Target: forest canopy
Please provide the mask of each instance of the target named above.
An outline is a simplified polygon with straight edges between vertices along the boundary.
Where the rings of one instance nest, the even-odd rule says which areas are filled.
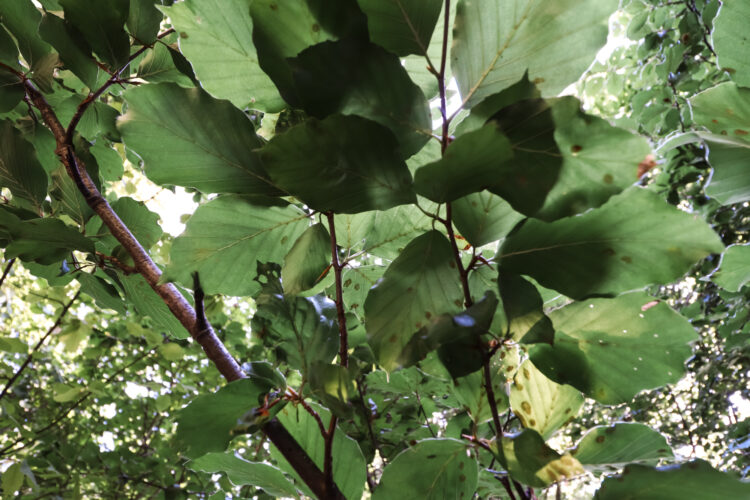
[[[182,0],[17,0],[0,2],[0,479],[3,498],[420,498],[742,499],[750,496],[750,317],[748,310],[750,203],[750,4],[726,0]]]

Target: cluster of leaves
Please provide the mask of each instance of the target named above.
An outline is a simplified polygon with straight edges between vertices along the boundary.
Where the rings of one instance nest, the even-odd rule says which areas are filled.
[[[143,0],[43,0],[0,3],[0,239],[9,268],[15,260],[56,290],[107,312],[64,320],[60,340],[69,352],[83,355],[71,369],[33,356],[59,325],[52,325],[33,348],[14,333],[0,339],[8,363],[1,426],[20,435],[0,441],[9,463],[2,476],[4,493],[105,495],[223,496],[244,485],[246,495],[398,498],[487,497],[535,498],[534,490],[590,473],[607,475],[596,498],[746,497],[750,486],[702,461],[680,462],[663,434],[637,422],[585,429],[571,425],[586,400],[598,409],[632,402],[640,392],[680,382],[698,335],[689,320],[643,290],[678,280],[705,258],[722,252],[739,225],[716,219],[750,198],[750,181],[742,167],[747,149],[750,64],[736,44],[749,9],[736,2],[718,9],[718,2],[632,2],[625,11],[637,56],[640,78],[601,79],[619,100],[597,100],[597,65],[582,89],[603,116],[627,112],[619,127],[584,110],[578,98],[558,95],[581,76],[604,44],[617,0],[562,0],[558,2],[438,0],[186,0],[178,3]],[[174,241],[162,233],[157,214],[119,189],[133,168],[159,186],[194,191],[198,206]],[[743,247],[729,247],[715,283],[736,294],[726,318],[738,315],[748,274]],[[145,377],[149,395],[134,410],[117,399],[122,382]],[[666,165],[653,182],[635,186],[655,144]],[[117,430],[117,449],[103,453],[91,439]],[[744,348],[744,317],[721,334]],[[450,80],[457,82],[460,110],[448,110]],[[553,441],[566,435],[583,434],[565,450]],[[107,419],[96,408],[115,402],[119,409]],[[696,321],[716,321],[714,302]],[[219,371],[209,368],[192,336]],[[215,391],[219,372],[231,382]],[[192,287],[197,316],[186,301]],[[243,362],[239,376],[231,355]]]

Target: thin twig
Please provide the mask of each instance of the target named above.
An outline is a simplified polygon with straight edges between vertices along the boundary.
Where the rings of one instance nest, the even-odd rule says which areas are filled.
[[[16,260],[16,258],[11,258],[7,263],[0,278],[0,286],[2,286],[12,267]]]
[[[32,349],[24,361],[7,383],[0,394],[0,401],[7,394],[10,388],[16,381],[30,364],[34,354],[38,351],[47,339],[58,327],[74,302],[76,301],[80,294],[80,289],[67,304],[63,308],[54,323],[41,338]]]

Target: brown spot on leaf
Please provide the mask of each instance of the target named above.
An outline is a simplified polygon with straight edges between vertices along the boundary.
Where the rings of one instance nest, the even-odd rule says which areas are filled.
[[[426,313],[425,311],[425,315],[426,319],[430,319],[432,315],[428,310]]]
[[[735,129],[734,133],[737,135],[743,136],[747,136],[749,133],[750,132],[740,129]]]
[[[654,155],[648,154],[638,165],[637,170],[637,174],[636,178],[639,179],[657,165],[656,160]]]
[[[612,256],[616,255],[616,253],[614,249],[610,248],[607,248],[602,251],[602,253],[606,256]]]
[[[461,482],[465,482],[466,478],[467,477],[463,474],[460,474],[459,477],[459,481]]]
[[[389,342],[394,343],[397,341],[397,337],[395,334],[388,338]]]
[[[524,386],[520,383],[516,382],[515,385],[515,387],[518,389],[516,390],[522,391],[524,390]]]
[[[629,256],[625,256],[621,257],[621,259],[622,261],[629,264],[632,263],[632,258]]]
[[[180,38],[185,39],[189,38],[189,35],[185,32],[180,32],[179,35]]]
[[[524,400],[521,404],[521,409],[527,414],[531,414],[532,410],[532,408],[529,402],[525,401]]]
[[[532,83],[533,83],[536,85],[538,85],[545,82],[545,79],[540,77],[538,77],[534,79]]]
[[[342,284],[346,287],[350,286],[352,281],[350,280],[352,279],[348,279]]]
[[[355,284],[354,288],[355,290],[359,290],[360,288],[360,284]]]
[[[271,4],[269,5],[270,9],[275,11],[278,10],[278,6],[275,4]]]
[[[316,23],[315,22],[312,26],[312,31],[317,33],[320,29],[320,26]]]
[[[603,177],[603,182],[606,184],[612,184],[614,180],[614,177],[610,174],[605,174]]]
[[[530,380],[530,373],[528,369],[526,368],[523,369],[523,374],[526,379],[529,380]]]
[[[463,470],[465,465],[464,462],[460,462],[458,468],[460,469],[458,470]]]
[[[594,440],[598,443],[603,443],[605,440],[605,436],[599,435],[601,436],[596,436],[598,437]]]
[[[580,152],[583,148],[582,146],[576,144],[576,145],[571,146],[571,152],[575,154],[576,153]]]
[[[425,457],[428,459],[433,459],[437,457],[437,455],[436,454],[432,454]]]
[[[533,427],[537,424],[536,423],[535,419],[530,419],[529,423],[531,427]]]

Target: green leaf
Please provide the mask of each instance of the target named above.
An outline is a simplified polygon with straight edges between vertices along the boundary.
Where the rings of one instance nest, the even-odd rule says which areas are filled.
[[[550,438],[556,430],[575,418],[584,401],[583,397],[580,392],[571,386],[558,384],[549,379],[528,359],[521,364],[511,387],[509,399],[511,408],[524,427],[536,430],[545,439]]]
[[[437,349],[439,359],[453,378],[463,377],[480,369],[484,361],[484,347],[481,343],[481,336],[487,334],[498,306],[498,300],[493,292],[488,292],[481,300],[464,311],[456,315],[444,314],[431,318],[426,326],[419,329],[411,338],[399,356],[399,364],[404,367],[411,366],[422,360],[432,351]]]
[[[329,364],[321,362],[315,362],[310,366],[309,377],[310,386],[315,395],[336,414],[345,417],[351,417],[352,411],[349,401],[357,394],[352,376],[348,369],[340,365]]]
[[[183,339],[188,338],[190,334],[169,309],[162,299],[161,299],[140,274],[122,275],[120,279],[126,296],[134,305],[136,309],[141,315],[151,317],[158,327],[177,339]]]
[[[12,498],[21,487],[23,484],[24,477],[21,465],[20,463],[14,463],[2,473],[1,485],[2,483],[3,496],[7,498]]]
[[[732,204],[750,200],[750,175],[745,167],[750,156],[750,89],[741,88],[730,82],[725,82],[692,97],[690,101],[695,123],[706,128],[712,135],[703,135],[709,146],[709,161],[714,170],[705,193],[723,204]]]
[[[269,495],[276,497],[289,497],[298,498],[298,493],[296,488],[283,474],[279,469],[268,464],[248,461],[228,453],[208,453],[192,461],[188,465],[192,470],[213,473],[225,472],[232,483],[237,486],[250,485],[263,489]]]
[[[23,138],[20,132],[14,127],[12,122],[6,119],[0,122],[0,186],[8,188],[14,196],[30,201],[37,210],[41,210],[41,206],[47,194],[47,177],[45,172],[38,160],[33,146]]]
[[[166,82],[173,82],[183,87],[190,88],[198,84],[193,80],[194,76],[186,59],[176,50],[170,46],[158,42],[142,59],[137,70],[138,77],[153,83]]]
[[[97,88],[97,84],[100,74],[105,74],[96,64],[91,55],[91,50],[87,43],[82,38],[81,34],[60,18],[55,15],[47,13],[42,18],[39,28],[39,36],[53,47],[59,54],[65,68],[71,71],[87,86],[91,89]]]
[[[397,145],[393,136],[388,130],[374,122],[357,116],[333,115],[321,121],[311,119],[275,137],[261,151],[261,157],[274,184],[298,198],[315,210],[354,213],[370,210],[384,210],[394,206],[415,202],[411,176],[405,163],[399,158]]]
[[[526,343],[546,342],[551,343],[554,335],[554,331],[551,321],[544,313],[544,304],[538,289],[524,278],[501,268],[498,279],[499,288],[507,323],[507,329],[506,336],[515,340]]]
[[[99,276],[95,273],[91,274],[84,272],[75,273],[75,277],[81,286],[81,291],[95,299],[98,306],[114,310],[120,314],[125,314],[127,310],[126,304],[115,287]]]
[[[479,247],[504,238],[516,224],[522,220],[524,216],[513,210],[511,206],[499,196],[486,191],[482,191],[455,200],[452,204],[452,211],[453,221],[462,236],[473,246]]]
[[[253,279],[257,262],[279,262],[309,225],[308,216],[297,208],[281,201],[262,198],[247,198],[236,196],[221,196],[199,207],[188,221],[185,232],[173,241],[170,255],[170,263],[165,272],[163,280],[174,280],[187,285],[192,284],[192,271],[200,272],[202,286],[207,294],[249,295],[258,290],[258,284]]]
[[[406,158],[419,151],[429,139],[432,128],[427,100],[419,88],[412,81],[396,56],[375,45],[355,43],[350,40],[323,42],[303,51],[295,58],[290,60],[296,90],[300,107],[317,118],[323,118],[334,113],[346,115],[356,115],[370,119],[390,129],[398,140],[401,148],[400,157]]]
[[[263,70],[270,76],[287,102],[297,103],[299,99],[296,95],[289,58],[293,58],[307,48],[327,40],[335,39],[335,36],[319,23],[311,9],[311,2],[299,0],[280,2],[276,0],[252,0],[250,11],[253,22],[253,39],[258,55],[258,59]],[[330,10],[336,10],[327,2]]]
[[[606,478],[595,496],[595,500],[682,500],[686,498],[693,500],[714,500],[718,498],[747,498],[750,494],[750,484],[742,482],[734,476],[714,469],[704,460],[696,460],[688,463],[658,468],[653,468],[641,465],[628,465],[620,476]]]
[[[719,267],[712,277],[712,281],[724,289],[733,292],[739,292],[750,280],[750,245],[733,245],[728,247],[722,256],[721,262]]]
[[[748,53],[750,46],[747,35],[746,28],[750,20],[750,6],[745,2],[723,2],[717,16],[714,20],[714,28],[711,36],[719,67],[730,74],[733,81],[745,87],[750,86],[750,59]]]
[[[163,15],[154,5],[156,0],[130,0],[129,11],[127,21],[127,26],[128,30],[138,43],[145,45],[151,44],[155,42]]]
[[[651,152],[651,148],[645,138],[611,125],[605,119],[583,113],[579,99],[572,97],[565,97],[553,101],[552,112],[555,125],[555,140],[564,160],[556,183],[547,196],[544,206],[535,216],[544,220],[552,220],[580,213],[603,204],[611,197],[634,183],[637,179],[638,166]]]
[[[0,61],[16,68],[18,67],[19,52],[15,42],[13,39],[4,27],[0,26]]]
[[[162,357],[168,361],[178,361],[182,359],[185,354],[185,350],[178,344],[170,343],[160,345],[158,350]]]
[[[371,40],[399,56],[405,56],[409,54],[426,54],[435,26],[443,5],[443,0],[358,0],[361,9],[367,15],[368,27]]]
[[[5,259],[17,257],[24,261],[33,261],[42,264],[50,264],[58,262],[66,257],[71,251],[76,250],[93,253],[94,245],[92,241],[73,228],[64,224],[60,219],[44,218],[21,221],[5,211],[0,217],[0,234],[6,231],[10,234],[11,242],[6,248]]]
[[[187,0],[167,8],[161,8],[170,18],[180,37],[180,50],[191,63],[197,77],[204,89],[215,97],[228,100],[242,110],[247,106],[267,112],[278,112],[284,105],[271,79],[261,70],[252,38],[253,26],[248,0]],[[229,130],[225,125],[217,130]]]
[[[41,15],[32,2],[25,1],[8,1],[0,2],[0,21],[15,38],[22,55],[31,68],[35,68],[51,52],[51,48],[38,36],[38,28]]]
[[[306,376],[312,363],[318,361],[331,362],[339,348],[339,335],[335,303],[321,294],[311,297],[295,297],[263,292],[256,300],[257,309],[251,323],[253,331],[265,344],[273,349],[277,358],[286,362],[291,368],[299,370]]]
[[[201,395],[197,397],[178,413],[176,439],[186,456],[190,458],[197,458],[209,452],[223,452],[233,436],[232,431],[241,417],[260,405],[262,397],[274,388],[264,379],[245,378],[229,383],[214,393]]]
[[[146,175],[157,184],[178,185],[196,188],[205,192],[278,195],[278,190],[270,183],[258,157],[250,151],[261,146],[252,124],[243,113],[225,101],[216,100],[199,89],[185,89],[170,82],[133,88],[124,94],[129,110],[118,122],[125,143],[143,158]]]
[[[22,81],[16,76],[11,73],[3,71],[0,71],[0,113],[4,113],[12,110],[22,101],[25,92]]]
[[[527,72],[545,96],[554,96],[576,80],[591,63],[597,52],[606,42],[608,17],[617,9],[617,0],[559,0],[551,10],[548,4],[524,0],[505,0],[491,3],[462,0],[458,5],[451,58],[453,69],[463,101],[470,107],[490,95],[509,87]]]
[[[470,374],[453,380],[452,393],[477,425],[492,420],[492,413],[487,396],[483,371],[476,371]],[[499,413],[508,409],[508,397],[505,391],[507,380],[503,370],[504,366],[493,363],[491,367],[491,379],[496,407]]]
[[[128,35],[124,29],[124,25],[128,17],[129,5],[129,0],[113,0],[92,2],[87,0],[58,0],[65,10],[65,20],[77,29],[81,33],[93,50],[96,55],[114,69],[119,70],[128,60],[130,53],[130,45]]]
[[[22,341],[18,338],[1,336],[0,339],[0,351],[11,353],[24,354],[28,353],[28,346]]]
[[[467,456],[465,443],[451,439],[427,439],[419,442],[400,453],[384,468],[380,483],[374,493],[373,500],[385,500],[399,498],[441,499],[448,498],[472,498],[477,485],[478,469],[476,460],[472,457]]]
[[[457,273],[450,244],[439,231],[432,231],[415,238],[393,262],[386,271],[382,281],[370,291],[364,304],[368,339],[380,365],[390,372],[398,366],[397,361],[413,334],[429,322],[431,317],[446,313],[458,313],[462,308],[463,296],[457,280]]]
[[[332,445],[332,468],[334,481],[345,498],[352,499],[358,499],[362,497],[366,478],[366,466],[364,457],[358,443],[339,429],[335,434]],[[299,405],[287,405],[277,415],[279,420],[320,469],[323,470],[324,454],[325,443],[315,419]],[[274,446],[271,449],[271,455],[277,461],[279,468],[286,472],[296,479],[299,488],[309,496],[313,495]],[[319,414],[326,426],[330,419],[330,413],[324,408],[312,403],[311,407]]]
[[[63,165],[59,165],[56,170],[51,173],[51,184],[50,195],[53,212],[59,214],[66,214],[78,224],[83,225],[93,217],[94,213],[73,181],[67,173],[67,171]],[[93,219],[95,224],[102,225],[101,219]],[[97,231],[91,231],[93,235]]]
[[[535,344],[530,351],[531,360],[546,376],[557,382],[570,384],[603,404],[616,404],[629,401],[641,390],[654,388],[677,382],[684,374],[684,362],[691,354],[690,343],[698,338],[695,331],[687,320],[664,304],[641,292],[622,295],[613,299],[594,299],[569,305],[549,313],[556,331],[553,345]]]
[[[632,188],[613,197],[603,206],[579,216],[566,218],[550,223],[530,220],[504,241],[498,256],[502,266],[519,274],[528,274],[542,285],[574,298],[580,298],[593,294],[610,294],[640,288],[652,283],[667,283],[683,275],[695,262],[711,253],[720,253],[723,248],[721,241],[706,223],[667,204],[652,192],[638,188]]]
[[[501,448],[497,454],[500,463],[506,466],[511,477],[524,484],[534,487],[543,487],[562,479],[574,477],[584,472],[579,462],[568,455],[561,455],[546,444],[543,439],[535,430],[525,429],[520,434],[503,436],[501,442]]]
[[[286,294],[294,295],[313,287],[327,270],[331,261],[330,236],[326,227],[321,224],[316,224],[306,229],[296,241],[285,257],[281,272],[283,287]]]
[[[601,471],[615,470],[630,463],[638,463],[650,465],[654,465],[663,459],[673,459],[673,453],[665,437],[658,432],[645,425],[637,423],[617,423],[606,427],[594,427],[587,432],[571,452],[574,457],[590,470]]]
[[[469,194],[491,188],[518,168],[513,159],[512,145],[497,123],[491,122],[482,128],[460,137],[453,142],[439,161],[423,166],[416,171],[414,182],[414,186],[417,193],[439,203],[449,202]]]

